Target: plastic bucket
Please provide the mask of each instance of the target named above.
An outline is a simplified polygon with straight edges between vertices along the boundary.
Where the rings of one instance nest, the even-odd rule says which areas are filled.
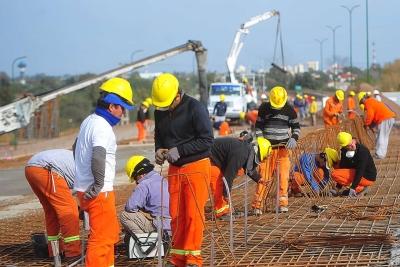
[[[47,235],[43,233],[35,233],[31,234],[31,241],[34,251],[34,257],[37,258],[49,258],[48,244]]]

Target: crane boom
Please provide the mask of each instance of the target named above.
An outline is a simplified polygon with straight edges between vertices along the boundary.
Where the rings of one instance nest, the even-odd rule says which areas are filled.
[[[108,79],[131,71],[168,58],[187,51],[192,51],[196,52],[198,66],[200,85],[200,91],[201,97],[207,99],[202,91],[206,92],[207,88],[207,84],[205,72],[205,66],[207,51],[202,45],[203,44],[199,41],[190,40],[185,44],[162,52],[108,71],[72,85],[51,91],[47,93],[35,96],[30,96],[16,101],[4,106],[0,107],[0,134],[6,133],[28,125],[31,117],[45,102],[66,94],[85,88],[100,81]]]
[[[273,10],[257,16],[252,18],[248,21],[242,24],[240,28],[237,31],[231,48],[227,59],[227,65],[231,83],[236,83],[238,82],[235,77],[234,75],[234,71],[236,64],[237,59],[240,52],[243,46],[243,42],[244,41],[240,42],[240,38],[242,34],[246,34],[246,36],[249,32],[248,27],[252,26],[270,18],[276,15],[279,15],[279,11]]]

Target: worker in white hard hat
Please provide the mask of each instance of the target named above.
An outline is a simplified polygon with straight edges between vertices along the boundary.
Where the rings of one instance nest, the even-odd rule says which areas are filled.
[[[381,100],[380,92],[379,91],[375,89],[373,92],[374,98],[379,101],[381,101]]]
[[[268,98],[267,98],[266,94],[262,94],[261,97],[261,105],[264,103],[268,102]]]

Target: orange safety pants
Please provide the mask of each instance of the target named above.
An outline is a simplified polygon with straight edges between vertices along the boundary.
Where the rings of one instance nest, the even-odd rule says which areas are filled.
[[[115,203],[115,194],[113,190],[108,192],[101,192],[97,197],[90,199],[84,199],[84,192],[77,192],[81,207],[89,215],[90,235],[88,242],[86,253],[85,264],[86,267],[107,267],[114,266],[114,244],[119,241],[119,227],[117,219]]]
[[[325,114],[323,114],[323,118],[325,126],[326,127],[327,127],[331,125],[335,125],[341,122],[339,121],[338,117],[334,116],[330,116]]]
[[[68,187],[65,179],[56,173],[40,167],[29,166],[25,168],[25,176],[33,191],[35,193],[44,209],[46,225],[46,230],[49,242],[48,243],[48,248],[50,257],[54,257],[52,250],[50,241],[59,240],[59,250],[61,254],[65,250],[65,257],[71,257],[81,255],[81,246],[79,232],[78,206]],[[59,237],[63,236],[64,240]],[[60,235],[60,228],[61,230],[61,236]]]
[[[269,157],[263,160],[260,165],[259,172],[264,180],[270,180],[275,170],[276,173],[277,159],[279,155],[280,168],[279,171],[280,178],[279,181],[280,182],[279,197],[279,206],[288,206],[288,189],[289,177],[290,163],[288,151],[284,148],[277,149],[273,149]],[[266,192],[267,186],[261,183],[258,183],[254,198],[252,202],[252,207],[255,209],[261,209],[263,206],[264,199],[266,196]],[[269,166],[269,173],[267,167],[267,163]]]
[[[214,202],[214,207],[215,213],[217,217],[220,217],[225,214],[229,213],[229,204],[223,195],[224,182],[223,181],[224,173],[216,166],[211,166],[211,176],[210,185],[213,196]]]
[[[210,181],[211,164],[208,158],[191,163],[178,167],[169,164],[168,178],[168,182],[170,198],[170,206],[172,241],[172,247],[170,251],[171,256],[170,261],[178,267],[184,267],[188,264],[196,264],[202,267],[203,259],[201,256],[201,247],[203,239],[204,222],[205,222],[204,208],[209,197],[208,188]]]
[[[293,173],[293,177],[291,181],[291,190],[293,194],[300,193],[301,193],[301,189],[300,186],[304,186],[307,181],[302,173],[296,171]],[[313,179],[319,184],[324,178],[324,172],[322,168],[317,168],[317,172],[313,175]]]
[[[231,131],[229,127],[229,123],[228,122],[224,122],[220,125],[219,130],[219,135],[222,136],[231,134]]]
[[[138,130],[138,141],[146,140],[145,139],[146,133],[146,129],[143,124],[142,122],[138,121],[136,121],[136,123]]]
[[[336,169],[331,172],[331,178],[336,182],[341,185],[345,187],[349,187],[351,186],[355,176],[356,170],[354,169]],[[357,194],[365,187],[367,187],[371,186],[374,182],[362,177],[359,184],[356,188],[355,190]]]

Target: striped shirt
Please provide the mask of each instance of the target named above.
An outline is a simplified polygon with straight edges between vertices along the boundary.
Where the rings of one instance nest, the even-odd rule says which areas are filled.
[[[289,138],[293,138],[297,141],[299,137],[300,133],[300,127],[296,112],[287,102],[281,109],[276,109],[272,107],[270,103],[266,103],[261,105],[258,111],[258,115],[255,127],[257,137],[264,137],[270,141],[271,145],[275,145],[281,143],[286,143]],[[288,133],[291,132],[291,135]]]

